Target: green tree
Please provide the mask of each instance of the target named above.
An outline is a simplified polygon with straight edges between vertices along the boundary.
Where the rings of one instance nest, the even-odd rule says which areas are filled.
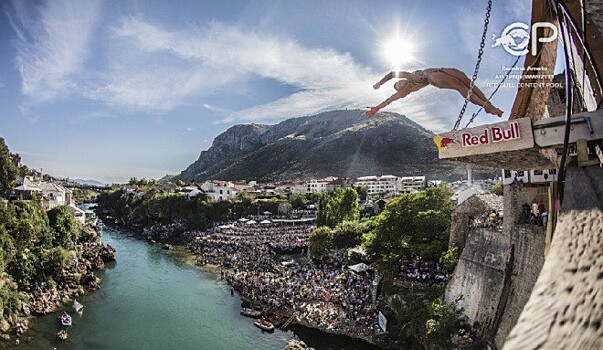
[[[9,194],[13,188],[14,182],[18,173],[18,169],[14,163],[8,148],[3,138],[0,137],[0,196],[5,196]]]
[[[331,238],[331,243],[333,248],[338,249],[349,248],[354,247],[360,244],[363,231],[360,223],[356,221],[345,221],[340,224],[332,231]]]
[[[62,272],[62,270],[68,269],[72,261],[73,257],[71,253],[67,250],[60,246],[58,247],[54,247],[45,251],[42,253],[41,264],[44,268],[47,276],[59,276]]]
[[[293,208],[298,209],[302,208],[307,204],[306,195],[302,193],[291,193],[289,196],[289,201],[291,204]]]
[[[351,187],[347,187],[338,189],[335,193],[334,199],[335,213],[335,223],[337,224],[341,223],[345,221],[358,221],[359,217],[358,195],[355,189]]]
[[[319,193],[317,196],[317,204],[318,208],[317,213],[317,226],[327,226],[331,227],[330,217],[331,207],[331,202],[328,194],[324,193]]]
[[[458,329],[457,327],[457,322],[461,315],[462,310],[458,309],[455,304],[445,303],[441,298],[437,298],[430,303],[428,310],[429,318],[426,320],[423,341],[426,348],[437,349],[450,349],[454,348],[452,337]]]
[[[451,214],[454,207],[450,200],[451,192],[441,188],[430,188],[417,193],[405,194],[392,200],[386,205],[385,210],[378,216],[376,229],[364,238],[364,244],[368,250],[369,254],[375,258],[378,267],[384,275],[392,276],[396,273],[397,261],[406,256],[420,256],[427,259],[438,259],[447,248],[448,242]]]
[[[67,206],[61,206],[54,208],[48,212],[48,216],[50,225],[56,232],[55,241],[61,246],[67,248],[73,246],[74,242],[78,239],[81,231],[81,227],[69,210]]]
[[[331,248],[331,243],[332,229],[326,226],[322,226],[317,228],[310,234],[309,241],[309,245],[312,255],[321,255],[327,253]]]
[[[332,196],[325,193],[319,193],[318,200],[317,225],[321,226],[322,225],[333,228],[344,221],[358,221],[359,217],[358,195],[355,189],[350,187],[345,188],[338,188]]]
[[[356,186],[355,189],[358,195],[359,199],[360,199],[363,201],[367,199],[368,195],[368,187],[363,185],[359,185],[361,186]]]

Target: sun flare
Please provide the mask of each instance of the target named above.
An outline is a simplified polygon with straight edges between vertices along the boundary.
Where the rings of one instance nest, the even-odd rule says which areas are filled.
[[[384,42],[382,46],[384,59],[394,68],[399,69],[402,64],[407,63],[414,60],[415,46],[412,41],[407,38],[396,36],[388,41]]]

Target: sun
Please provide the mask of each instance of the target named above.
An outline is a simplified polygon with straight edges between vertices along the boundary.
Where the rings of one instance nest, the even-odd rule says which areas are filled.
[[[415,60],[415,46],[412,41],[408,38],[397,36],[387,41],[382,44],[382,52],[384,59],[393,67],[391,68],[400,69],[401,65]]]

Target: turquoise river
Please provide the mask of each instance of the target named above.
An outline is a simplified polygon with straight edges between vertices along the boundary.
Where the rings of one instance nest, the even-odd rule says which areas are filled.
[[[68,341],[60,342],[55,336],[58,330],[57,313],[32,320],[31,329],[16,349],[30,350],[75,349],[97,350],[148,349],[283,349],[289,339],[298,338],[319,350],[341,349],[362,350],[374,348],[365,343],[352,340],[346,337],[334,336],[300,327],[285,332],[278,330],[273,333],[263,333],[253,325],[253,320],[239,315],[241,303],[237,295],[231,296],[229,287],[220,279],[219,274],[199,268],[190,263],[190,255],[182,249],[163,250],[160,245],[151,245],[118,228],[106,227],[103,231],[103,242],[115,246],[117,253],[117,262],[108,264],[106,269],[97,275],[103,279],[101,287],[97,292],[88,294],[79,300],[84,306],[82,315],[75,314],[71,308],[66,308],[73,316],[73,326],[68,330],[69,336]],[[12,349],[12,347],[0,344],[1,349]]]

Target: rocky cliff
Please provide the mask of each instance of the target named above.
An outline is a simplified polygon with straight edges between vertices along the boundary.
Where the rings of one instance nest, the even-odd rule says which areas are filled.
[[[443,162],[438,159],[437,150],[432,141],[434,134],[404,116],[392,113],[379,113],[376,117],[368,119],[361,110],[340,110],[322,113],[314,116],[289,119],[275,125],[264,125],[254,124],[234,126],[215,138],[211,147],[201,153],[198,159],[179,175],[175,179],[200,181],[208,179],[277,181],[298,180],[330,176],[344,176],[356,178],[360,176],[389,174],[396,175],[412,175],[425,174],[433,178],[456,179],[465,172],[465,168],[456,164]]]

